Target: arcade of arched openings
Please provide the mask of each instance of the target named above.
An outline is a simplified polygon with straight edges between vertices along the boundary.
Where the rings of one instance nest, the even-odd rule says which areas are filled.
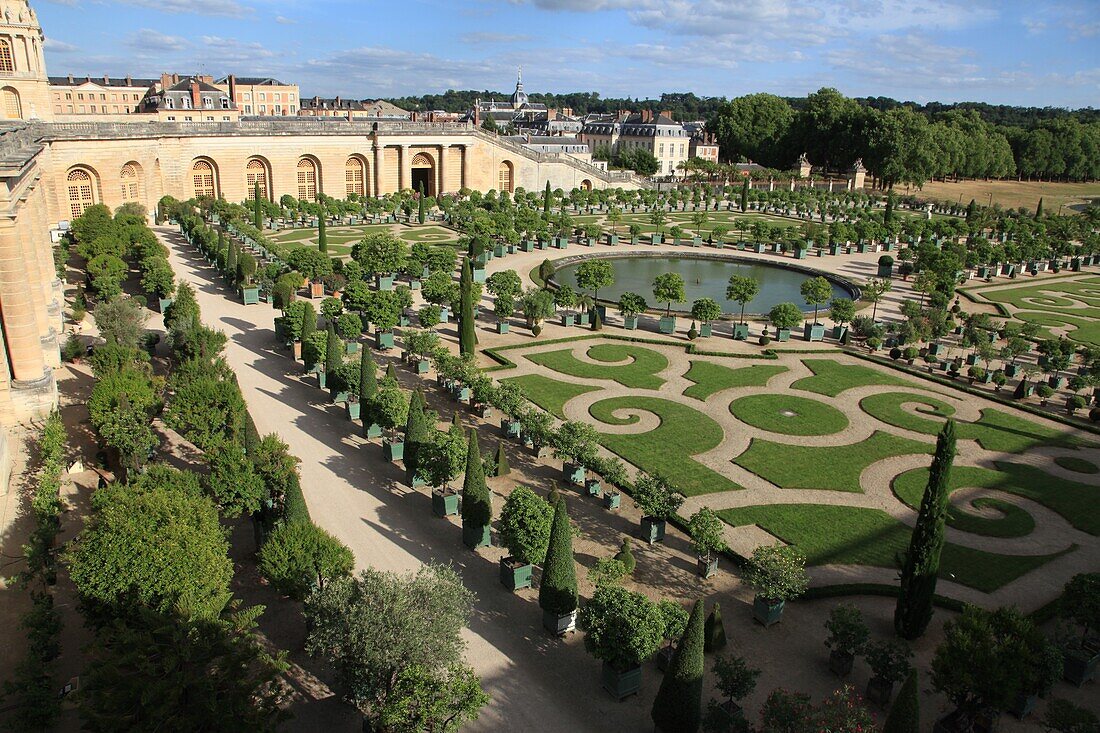
[[[70,171],[67,176],[67,198],[71,215],[74,219],[78,217],[89,207],[97,203],[97,190],[96,183],[91,173],[84,169],[77,168]]]
[[[509,161],[503,161],[499,164],[498,171],[498,176],[497,189],[502,192],[508,192],[510,193],[514,191],[514,169],[513,164]]]
[[[196,198],[204,197],[217,198],[217,189],[216,172],[212,163],[206,160],[200,159],[195,161],[192,166],[192,171],[193,193]]]
[[[316,201],[319,188],[318,164],[312,158],[304,157],[298,161],[297,168],[297,186],[298,192],[297,199],[304,201]]]
[[[260,198],[270,200],[271,196],[269,192],[268,182],[269,178],[267,165],[264,161],[258,158],[252,158],[247,163],[245,167],[247,195],[248,200],[255,200],[258,187]]]
[[[140,166],[132,162],[127,164],[121,169],[120,176],[122,199],[125,202],[138,202],[142,200],[140,185]]]
[[[345,194],[349,197],[353,195],[362,197],[367,195],[367,188],[366,183],[367,179],[365,162],[360,158],[356,156],[350,156],[345,163]]]

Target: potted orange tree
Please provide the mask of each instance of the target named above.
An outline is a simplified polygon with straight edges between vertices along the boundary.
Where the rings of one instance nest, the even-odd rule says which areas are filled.
[[[806,557],[792,546],[765,545],[755,548],[748,564],[746,579],[756,592],[753,607],[754,618],[766,627],[780,621],[787,601],[796,598],[808,588],[808,576],[805,570]]]
[[[634,501],[643,512],[641,523],[641,538],[651,545],[664,539],[667,519],[675,514],[684,501],[684,497],[676,491],[666,479],[659,474],[644,474],[636,480],[634,490]]]
[[[544,562],[549,542],[554,510],[548,502],[527,487],[517,486],[511,493],[502,508],[499,521],[500,542],[508,550],[508,554],[500,560],[500,579],[502,584],[511,591],[531,587],[533,566]]]

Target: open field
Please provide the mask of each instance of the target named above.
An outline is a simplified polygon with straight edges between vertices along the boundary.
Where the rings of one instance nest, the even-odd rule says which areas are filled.
[[[921,190],[901,188],[896,190],[903,193],[911,193],[927,199],[957,201],[965,205],[972,199],[983,205],[988,205],[992,193],[992,203],[998,203],[1005,208],[1024,207],[1034,211],[1040,197],[1044,198],[1044,210],[1050,213],[1057,213],[1059,207],[1083,207],[1091,199],[1100,199],[1100,182],[1084,183],[1062,183],[1014,181],[989,181],[973,180],[954,183],[934,182],[926,183]]]

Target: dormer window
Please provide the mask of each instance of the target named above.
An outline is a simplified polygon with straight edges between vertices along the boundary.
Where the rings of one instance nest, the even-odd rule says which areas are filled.
[[[165,107],[168,109],[174,109],[174,104],[173,99],[170,97],[164,97]]]
[[[221,106],[224,111],[230,109],[230,100],[226,97],[221,97]]]
[[[189,96],[185,96],[181,98],[181,108],[186,109],[191,109],[191,100]]]
[[[213,102],[211,97],[203,97],[203,105],[205,109],[213,109]]]

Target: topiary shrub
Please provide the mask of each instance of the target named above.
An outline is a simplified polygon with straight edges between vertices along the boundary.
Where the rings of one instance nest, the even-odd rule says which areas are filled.
[[[350,549],[324,530],[309,522],[283,522],[268,536],[259,554],[259,569],[262,575],[280,592],[296,600],[303,600],[314,588],[321,587],[328,581],[349,574],[354,566],[354,557]]]
[[[627,575],[632,575],[636,567],[636,560],[632,554],[630,538],[624,538],[619,551],[613,558],[623,563]]]
[[[705,652],[710,653],[719,651],[727,646],[727,640],[721,615],[720,608],[720,604],[716,602],[711,612],[707,617],[704,631],[705,641],[704,648]]]

